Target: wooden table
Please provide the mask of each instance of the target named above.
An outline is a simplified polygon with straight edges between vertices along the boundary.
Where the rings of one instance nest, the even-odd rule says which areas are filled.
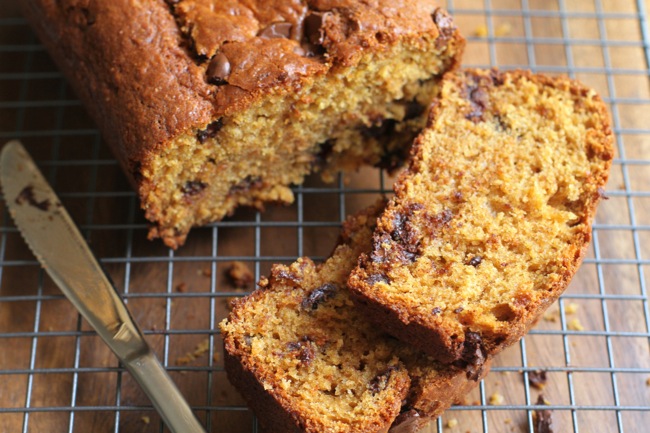
[[[609,432],[646,432],[650,423],[650,366],[647,279],[650,250],[650,135],[648,63],[639,24],[647,18],[637,16],[637,3],[650,10],[650,2],[603,0],[451,0],[458,25],[469,39],[465,60],[467,66],[531,67],[550,74],[569,74],[596,88],[611,105],[617,134],[618,153],[608,188],[609,199],[599,207],[593,249],[563,299],[524,341],[498,356],[493,373],[465,401],[424,432],[528,431],[532,405],[540,392],[526,385],[521,371],[548,370],[548,384],[542,392],[552,407],[556,431]],[[271,207],[263,214],[244,210],[216,226],[193,231],[185,247],[174,253],[146,239],[146,226],[132,191],[83,110],[25,24],[11,0],[0,0],[0,131],[2,141],[21,137],[47,174],[121,292],[152,346],[167,364],[174,380],[213,432],[244,433],[255,431],[254,419],[223,373],[220,335],[213,329],[227,313],[227,300],[241,294],[224,275],[230,262],[243,260],[257,277],[266,273],[273,262],[289,262],[301,254],[322,259],[332,250],[342,218],[375,200],[379,186],[389,187],[391,180],[373,169],[364,169],[328,186],[313,177],[297,192],[298,204],[288,207]],[[161,430],[160,420],[141,391],[39,267],[4,213],[0,243],[0,432],[152,432]],[[499,396],[505,401],[498,407],[489,402]],[[207,352],[198,349],[207,343]]]

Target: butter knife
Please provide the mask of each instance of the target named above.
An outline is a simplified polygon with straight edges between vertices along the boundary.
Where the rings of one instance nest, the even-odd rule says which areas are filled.
[[[0,181],[7,207],[19,230],[37,259],[53,280],[115,354],[140,385],[172,433],[194,433],[205,432],[181,394],[147,343],[113,285],[90,250],[78,229],[54,192],[20,142],[13,140],[4,146],[0,155]]]

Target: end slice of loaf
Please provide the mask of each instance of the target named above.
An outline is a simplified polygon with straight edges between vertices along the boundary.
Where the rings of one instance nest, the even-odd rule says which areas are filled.
[[[348,282],[359,304],[373,321],[400,339],[426,351],[440,361],[475,369],[488,357],[521,338],[547,308],[562,293],[577,270],[591,237],[591,224],[605,186],[613,156],[612,133],[606,107],[595,91],[567,78],[551,78],[522,71],[470,70],[447,75],[431,112],[428,126],[413,144],[411,165],[400,175],[394,187],[395,192],[374,233],[372,252],[363,257]]]
[[[184,243],[190,229],[225,217],[242,205],[261,207],[267,202],[292,203],[291,185],[301,183],[306,175],[319,170],[327,179],[340,169],[354,169],[365,164],[393,167],[401,161],[403,151],[425,123],[427,98],[444,73],[458,66],[465,42],[448,14],[433,0],[321,1],[216,0],[80,1],[22,0],[24,13],[82,100],[136,188],[147,219],[153,224],[148,236],[161,239],[173,249]]]
[[[259,290],[236,302],[228,319],[221,323],[225,349],[225,364],[230,380],[240,391],[259,417],[260,424],[267,433],[307,432],[356,433],[415,431],[439,414],[478,383],[467,376],[464,370],[451,366],[441,366],[428,356],[379,331],[355,307],[345,284],[362,251],[369,251],[373,228],[380,208],[375,207],[348,219],[341,237],[342,242],[324,264],[317,266],[309,259],[303,258],[289,266],[274,265],[269,279],[262,279]]]

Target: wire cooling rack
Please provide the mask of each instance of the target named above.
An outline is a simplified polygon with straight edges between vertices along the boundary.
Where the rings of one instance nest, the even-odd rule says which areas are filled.
[[[468,40],[466,66],[520,68],[575,77],[596,88],[610,106],[618,150],[608,188],[609,199],[601,205],[593,231],[593,244],[585,261],[567,292],[522,342],[499,355],[492,372],[471,395],[428,428],[426,432],[507,432],[534,431],[534,409],[551,409],[556,432],[647,432],[650,425],[650,316],[647,291],[650,257],[650,130],[648,126],[650,38],[646,0],[450,0],[446,3]],[[332,250],[342,218],[371,202],[390,185],[391,179],[375,169],[364,169],[329,185],[312,178],[296,190],[296,205],[270,208],[265,213],[243,210],[230,219],[192,232],[185,247],[173,253],[158,242],[146,241],[146,227],[135,196],[80,105],[16,9],[16,1],[0,0],[0,140],[21,139],[33,154],[112,277],[153,347],[209,431],[234,433],[257,432],[256,421],[225,377],[217,324],[227,313],[227,300],[243,294],[224,274],[233,261],[243,262],[258,279],[275,262],[289,263],[302,254],[321,260]],[[43,272],[20,239],[3,206],[0,239],[0,432],[117,432],[164,431],[160,419],[130,377]],[[548,382],[542,391],[530,385],[528,377],[545,370]],[[540,393],[549,405],[536,405]]]

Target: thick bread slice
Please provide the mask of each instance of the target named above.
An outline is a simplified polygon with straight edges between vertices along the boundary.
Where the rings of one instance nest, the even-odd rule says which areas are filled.
[[[361,252],[369,250],[373,226],[382,207],[375,207],[348,219],[341,237],[341,243],[327,261],[318,267],[306,257],[289,266],[274,265],[270,278],[261,280],[260,288],[249,296],[234,303],[230,317],[221,324],[225,348],[225,364],[230,380],[240,391],[259,417],[260,423],[266,433],[309,432],[345,432],[364,433],[393,431],[402,433],[416,431],[447,408],[477,384],[478,377],[469,378],[464,370],[451,366],[441,366],[426,355],[381,332],[363,317],[354,306],[345,283]]]
[[[395,183],[395,192],[374,233],[372,252],[362,258],[348,283],[363,310],[375,323],[405,342],[428,352],[439,361],[475,369],[488,357],[521,338],[547,308],[562,293],[577,270],[591,237],[591,224],[605,186],[613,156],[612,133],[606,107],[595,91],[567,78],[552,78],[521,71],[506,72],[473,70],[447,75],[430,115],[429,124],[413,145],[411,163]]]

